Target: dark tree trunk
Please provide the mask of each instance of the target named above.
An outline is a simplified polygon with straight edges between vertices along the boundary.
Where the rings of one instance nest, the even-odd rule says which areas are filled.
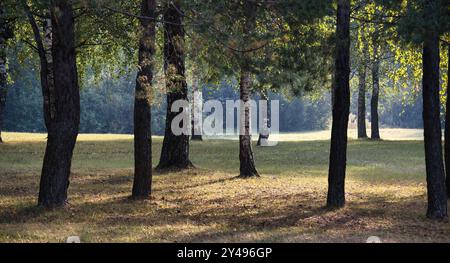
[[[240,177],[246,177],[259,176],[259,175],[256,169],[252,146],[250,129],[251,125],[251,111],[250,106],[245,104],[250,101],[250,87],[251,83],[250,74],[248,71],[242,70],[240,78],[240,98],[241,102],[240,111],[240,124],[239,147],[240,171]]]
[[[358,138],[363,139],[367,138],[366,123],[366,78],[367,72],[368,50],[368,46],[364,29],[361,33],[361,38],[362,58],[359,62],[358,73],[358,81],[359,79],[358,88],[358,111],[357,115],[358,131]]]
[[[263,112],[262,116],[260,116],[260,117],[264,123],[262,129],[264,130],[263,131],[259,133],[258,141],[257,142],[257,146],[263,146],[267,145],[267,142],[269,138],[270,117],[270,105],[267,94],[263,91],[260,92],[261,96],[260,95],[261,99],[267,101],[268,105],[267,106],[267,112]]]
[[[378,58],[375,58],[372,65],[372,86],[373,86],[371,102],[371,139],[375,139],[376,140],[380,139],[379,126],[378,106],[379,96],[379,62]]]
[[[6,57],[6,41],[10,38],[12,38],[12,32],[5,18],[5,12],[3,7],[0,2],[0,143],[3,142],[1,133],[3,128],[4,110],[6,105],[7,89],[7,76],[6,65],[7,61]]]
[[[1,24],[0,33],[0,143],[3,143],[2,136],[1,131],[2,133],[4,116],[4,111],[6,103],[7,89],[7,81],[6,60],[6,40],[3,34],[4,29],[4,25],[3,21],[0,20]]]
[[[140,38],[139,43],[138,74],[137,72],[135,91],[134,114],[134,147],[135,169],[132,193],[133,199],[142,199],[149,198],[151,194],[152,174],[152,160],[151,115],[152,85],[155,48],[155,21],[147,19],[141,19]],[[142,0],[141,5],[141,15],[145,17],[155,17],[156,0]]]
[[[48,132],[48,140],[44,158],[39,191],[38,205],[50,208],[65,206],[67,199],[67,193],[73,152],[79,128],[80,110],[80,102],[75,50],[74,15],[70,2],[64,0],[54,1],[50,7],[51,21],[51,36],[46,35],[51,39],[51,56],[46,56],[43,42],[37,34],[38,28],[28,9],[27,14],[33,27],[41,61],[41,80],[44,98],[44,114],[45,122]]]
[[[447,198],[445,184],[445,178],[442,153],[442,134],[440,120],[439,80],[439,63],[440,59],[439,48],[439,35],[435,32],[427,32],[423,46],[423,80],[422,84],[423,94],[423,110],[424,132],[425,155],[427,184],[428,206],[427,217],[433,219],[443,219],[447,218]]]
[[[350,68],[350,34],[349,30],[350,20],[350,0],[338,0],[337,16],[336,45],[334,97],[332,116],[332,127],[330,157],[328,184],[327,207],[334,208],[343,207],[345,204],[345,181],[346,163],[347,141],[347,134],[350,100],[349,80]]]
[[[251,106],[250,102],[251,86],[251,53],[246,52],[241,54],[240,75],[240,80],[239,84],[240,92],[239,140],[239,142],[240,177],[246,178],[251,177],[258,177],[259,175],[256,168],[252,146],[251,133]],[[242,38],[242,45],[247,45],[252,42],[252,31],[255,27],[255,19],[256,5],[251,1],[244,1],[243,5],[245,16]]]
[[[171,1],[171,3],[166,5],[164,15],[164,21],[168,21],[164,25],[164,62],[167,96],[167,110],[165,128],[165,134],[162,147],[160,161],[157,167],[159,169],[183,169],[191,167],[192,163],[189,159],[189,136],[186,134],[174,135],[171,129],[172,120],[180,113],[171,111],[172,104],[178,100],[183,100],[187,101],[187,86],[185,76],[184,49],[184,37],[183,16],[180,12],[181,8],[180,1]]]
[[[447,89],[446,114],[445,121],[445,161],[446,177],[446,181],[447,197],[450,197],[450,43],[448,46],[448,63],[447,68],[448,66]]]
[[[359,83],[358,90],[358,138],[362,139],[367,138],[366,123],[366,104],[365,106],[366,100],[366,66],[364,61],[358,70]]]
[[[192,122],[191,120],[192,132],[191,139],[194,140],[202,141],[203,140],[202,135],[202,128],[200,124],[200,118],[202,118],[202,110],[201,112],[203,100],[202,99],[202,91],[199,91],[198,82],[198,81],[195,75],[194,78],[192,85]]]
[[[3,143],[2,133],[3,127],[4,114],[4,110],[6,105],[7,89],[6,80],[6,72],[2,72],[2,65],[1,64],[2,62],[0,57],[0,143]]]

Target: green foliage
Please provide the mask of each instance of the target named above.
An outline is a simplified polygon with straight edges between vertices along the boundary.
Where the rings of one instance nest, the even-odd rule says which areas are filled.
[[[432,1],[424,0],[410,0],[408,1],[404,0],[402,3],[403,13],[401,18],[398,23],[398,33],[406,40],[416,44],[421,44],[423,41],[425,36],[431,32],[436,32],[440,35],[450,31],[450,13],[449,8],[450,4],[450,0],[436,0]]]
[[[29,60],[21,61],[10,52],[8,52],[10,71],[20,77],[10,84],[8,88],[8,94],[6,100],[6,106],[4,116],[4,129],[11,130],[34,132],[44,131],[45,128],[42,110],[42,98],[39,80],[36,78],[36,74],[33,70],[33,64]]]
[[[137,47],[136,32],[137,23],[134,19],[109,11],[101,6],[103,1],[77,1],[72,4],[75,11],[75,26],[77,61],[78,72],[80,83],[84,83],[88,74],[91,81],[97,81],[107,78],[117,78],[133,68],[136,56],[135,51]],[[36,69],[39,69],[39,63],[34,36],[31,27],[22,7],[20,3],[24,2],[29,5],[31,11],[39,27],[41,27],[44,20],[49,17],[48,4],[48,0],[20,1],[5,0],[7,14],[14,21],[12,30],[14,35],[14,39],[10,45],[20,62],[33,58],[29,62],[33,61]],[[118,2],[114,1],[108,1],[109,5],[118,8],[122,8],[126,10],[134,10],[136,7],[129,1]],[[41,37],[43,36],[42,30],[40,31]],[[39,74],[39,70],[34,71]]]
[[[330,73],[328,65],[329,45],[331,32],[329,20],[324,17],[330,13],[330,1],[290,1],[286,0],[277,2],[255,1],[194,1],[187,5],[187,10],[195,9],[187,15],[190,19],[186,22],[190,32],[195,36],[190,38],[203,45],[195,60],[198,64],[207,66],[203,71],[207,82],[212,83],[218,83],[227,77],[234,78],[239,75],[241,67],[244,63],[255,76],[254,90],[280,90],[284,88],[292,88],[295,94],[299,94],[301,90],[308,90],[323,86],[324,81],[329,80]]]
[[[421,43],[423,34],[431,30],[438,30],[445,40],[445,32],[448,32],[449,0],[435,1],[440,5],[438,14],[433,12],[433,19],[425,19],[424,1],[408,1],[398,0],[392,1],[378,0],[376,1],[356,1],[356,9],[352,15],[356,28],[353,32],[353,40],[352,67],[354,71],[361,63],[363,42],[362,35],[367,37],[365,43],[369,52],[369,66],[375,58],[380,60],[380,87],[383,95],[398,99],[404,104],[414,103],[417,96],[421,90],[422,72]],[[442,70],[441,100],[445,100],[446,80],[446,71]],[[445,49],[441,54],[441,69],[445,69],[447,58]],[[352,81],[354,87],[356,81]]]

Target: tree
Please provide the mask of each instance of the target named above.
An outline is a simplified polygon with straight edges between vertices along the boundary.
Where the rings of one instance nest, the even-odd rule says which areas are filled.
[[[183,25],[183,15],[180,0],[166,2],[163,16],[164,20],[164,66],[167,97],[167,110],[165,132],[161,154],[160,161],[157,167],[159,169],[171,169],[169,168],[185,169],[191,167],[192,163],[189,159],[189,136],[184,133],[180,135],[175,135],[171,128],[172,122],[178,114],[186,114],[189,116],[185,107],[179,112],[172,112],[172,106],[176,100],[188,100],[187,95],[188,95],[187,86],[185,75],[184,38],[185,33]],[[182,122],[180,125],[184,125]]]
[[[358,77],[358,112],[357,116],[358,120],[358,138],[362,139],[363,138],[367,138],[366,123],[366,79],[367,71],[368,47],[365,35],[364,28],[361,31],[361,43],[362,55],[358,67],[357,71]]]
[[[241,69],[241,74],[239,83],[240,97],[240,111],[241,112],[240,121],[239,147],[240,173],[240,177],[247,177],[260,176],[256,169],[254,157],[252,148],[251,133],[250,129],[251,125],[250,121],[251,117],[250,115],[251,107],[249,106],[251,83],[251,78],[250,73],[246,71],[245,66]]]
[[[375,43],[373,48],[374,52],[373,57],[371,68],[372,78],[372,86],[371,109],[371,139],[376,140],[380,139],[379,124],[378,106],[379,100],[379,70],[380,60],[378,52],[379,48],[378,43]]]
[[[197,1],[201,11],[194,12],[194,16],[205,23],[195,29],[199,34],[209,38],[206,45],[210,47],[205,59],[212,70],[211,78],[222,80],[228,78],[237,81],[240,93],[240,97],[244,102],[250,100],[251,93],[255,93],[269,88],[280,91],[284,88],[289,89],[297,95],[300,90],[306,90],[314,88],[329,73],[320,53],[315,51],[330,50],[321,46],[322,42],[328,35],[323,33],[323,21],[317,21],[329,12],[330,1],[307,0],[303,1],[247,1]],[[251,142],[251,134],[245,130],[251,127],[248,105],[240,110],[241,129],[239,139],[240,155],[240,176],[245,177],[257,176],[255,160]]]
[[[136,199],[148,198],[151,194],[152,172],[152,153],[151,111],[152,89],[155,47],[155,21],[150,19],[140,18],[141,25],[140,32],[138,63],[138,71],[136,79],[134,110],[134,144],[135,172],[132,193],[132,197]],[[155,17],[156,0],[141,0],[141,13],[142,17]]]
[[[0,143],[3,142],[1,134],[3,126],[4,115],[4,111],[6,103],[7,89],[7,80],[8,82],[7,69],[6,47],[8,39],[13,37],[12,31],[10,27],[9,21],[7,21],[6,12],[3,6],[4,4],[3,1],[0,5]]]
[[[419,39],[423,47],[422,56],[422,86],[423,108],[424,136],[427,188],[428,202],[427,217],[431,219],[438,219],[440,220],[448,218],[447,211],[447,197],[445,183],[445,176],[442,152],[442,135],[440,119],[440,101],[439,97],[440,81],[440,35],[448,29],[448,6],[446,1],[438,0],[430,0],[428,1],[417,1],[417,3],[408,3],[408,7],[406,16],[403,27],[416,29],[409,33],[416,37],[411,39]],[[416,17],[422,18],[418,21]]]
[[[118,65],[128,65],[134,55],[133,49],[129,47],[130,38],[135,36],[128,30],[131,23],[98,6],[99,1],[71,1],[65,0],[43,1],[31,1],[21,0],[21,9],[17,9],[17,4],[13,1],[6,1],[7,5],[12,7],[15,20],[15,43],[20,57],[34,58],[32,51],[36,51],[40,64],[40,78],[43,100],[43,112],[45,125],[48,133],[48,137],[41,176],[38,205],[51,208],[64,206],[66,202],[72,156],[79,128],[80,116],[79,78],[81,81],[88,71],[97,81],[100,76],[114,76],[113,72],[122,73],[126,70],[117,70]],[[133,6],[129,2],[125,2],[125,7]],[[124,3],[113,3],[119,5]]]
[[[425,36],[423,47],[423,82],[422,86],[423,92],[423,109],[424,131],[425,157],[427,178],[428,204],[427,217],[434,219],[440,219],[447,218],[447,199],[445,185],[445,178],[442,154],[442,139],[440,119],[439,82],[439,36],[437,32],[430,31]],[[432,14],[432,9],[428,11]]]
[[[359,1],[353,10],[351,16],[355,21],[358,26],[358,31],[359,35],[355,40],[356,47],[360,47],[356,51],[356,66],[360,80],[358,102],[358,137],[367,137],[365,130],[365,118],[359,112],[365,111],[365,97],[362,96],[366,89],[361,86],[366,85],[365,78],[371,75],[372,94],[370,101],[371,139],[377,140],[380,139],[379,124],[379,115],[378,110],[380,91],[380,69],[382,60],[391,60],[384,66],[391,67],[389,74],[388,80],[390,88],[385,93],[392,92],[392,80],[396,77],[395,73],[400,71],[399,68],[403,69],[410,65],[405,62],[403,57],[402,63],[393,63],[391,57],[396,55],[398,47],[398,43],[393,44],[397,35],[395,29],[396,20],[399,16],[399,8],[392,9],[386,8],[376,1]]]
[[[50,17],[46,19],[45,37],[42,38],[39,28],[29,7],[25,1],[22,2],[25,11],[33,30],[41,64],[41,82],[44,98],[44,118],[48,133],[48,138],[44,158],[39,191],[38,205],[49,208],[60,207],[66,205],[72,157],[79,128],[80,114],[80,102],[76,59],[75,46],[75,36],[74,11],[71,2],[64,0],[51,1],[48,7]]]
[[[240,114],[239,149],[240,171],[240,176],[245,177],[260,176],[256,169],[254,157],[252,148],[250,115],[251,111],[250,98],[252,81],[251,72],[251,68],[249,56],[251,56],[251,52],[242,52],[242,59],[240,65],[240,77],[239,81],[240,101]],[[256,8],[255,4],[245,0],[243,8],[244,12],[243,33],[242,38],[244,42],[250,43],[252,34],[250,30],[255,27]]]
[[[447,44],[447,49],[448,47],[447,53],[448,57],[447,66],[448,71],[447,76],[447,96],[446,105],[445,126],[445,137],[444,141],[445,141],[444,147],[445,155],[445,159],[446,179],[446,183],[447,197],[450,197],[450,44]]]
[[[349,82],[350,68],[350,0],[339,0],[337,10],[336,44],[335,71],[334,93],[332,107],[332,127],[328,184],[327,207],[334,208],[343,207],[345,204],[345,181],[346,163],[347,141],[347,131],[349,114],[350,98]]]
[[[200,12],[195,12],[192,16],[198,21],[208,21],[205,23],[199,23],[200,25],[194,29],[197,35],[201,36],[207,47],[201,54],[204,61],[206,61],[210,67],[208,81],[221,81],[227,77],[237,79],[240,97],[240,102],[238,111],[240,115],[238,116],[239,126],[239,147],[240,177],[248,177],[259,176],[256,168],[254,155],[252,147],[251,132],[251,107],[250,98],[254,82],[255,70],[256,66],[254,62],[261,49],[261,43],[267,40],[263,38],[261,39],[255,38],[260,31],[256,28],[256,22],[257,16],[261,16],[267,6],[263,3],[258,4],[252,1],[221,1],[216,3],[199,1]]]

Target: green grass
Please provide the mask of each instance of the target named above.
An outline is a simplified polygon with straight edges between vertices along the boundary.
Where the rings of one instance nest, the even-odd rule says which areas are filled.
[[[191,143],[191,159],[197,168],[185,172],[161,174],[155,173],[152,200],[133,202],[127,199],[131,191],[133,168],[133,144],[131,136],[101,135],[81,135],[74,153],[72,174],[69,192],[70,204],[66,209],[47,211],[35,207],[43,152],[45,145],[43,135],[5,133],[6,144],[0,146],[0,242],[63,242],[68,235],[79,235],[83,242],[201,242],[217,241],[236,242],[246,241],[267,242],[363,242],[369,236],[378,235],[386,242],[450,242],[450,224],[428,221],[424,216],[426,208],[426,192],[423,149],[423,142],[415,140],[389,141],[361,141],[351,140],[348,147],[347,192],[347,207],[337,211],[328,211],[323,208],[326,199],[329,142],[318,136],[316,141],[301,141],[302,134],[297,134],[297,139],[283,140],[275,147],[255,147],[256,164],[262,178],[245,180],[237,179],[239,163],[237,142],[230,140],[211,140]],[[159,137],[154,139],[153,152],[156,166],[162,141]]]

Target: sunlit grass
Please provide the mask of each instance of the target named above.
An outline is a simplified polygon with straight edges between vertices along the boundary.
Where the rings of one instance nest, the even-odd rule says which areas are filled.
[[[385,140],[423,140],[423,129],[411,129],[389,128],[380,129],[380,136]],[[281,133],[275,137],[280,141],[306,141],[325,140],[329,140],[331,133],[327,130],[322,131],[301,132],[291,133]],[[38,142],[46,140],[47,135],[43,133],[31,133],[9,132],[4,132],[2,136],[3,136],[5,140],[11,143],[18,142]],[[127,134],[80,134],[78,137],[78,141],[102,141],[125,140],[133,139],[133,135]],[[213,136],[209,139],[238,139],[238,136]],[[348,134],[349,138],[356,139],[357,133],[357,129],[349,129]],[[370,137],[370,129],[368,129],[367,133]],[[156,138],[161,138],[161,136],[153,136]],[[254,136],[253,139],[256,140],[258,136]]]
[[[35,207],[43,152],[45,145],[45,135],[8,133],[4,134],[6,144],[0,146],[0,242],[63,242],[68,235],[80,235],[83,242],[193,242],[223,241],[234,242],[247,241],[268,242],[324,242],[328,241],[345,242],[363,242],[368,236],[377,235],[387,242],[450,241],[450,224],[431,222],[425,218],[426,200],[423,141],[365,141],[350,140],[348,149],[347,191],[347,207],[338,211],[328,211],[323,208],[326,196],[329,144],[323,137],[326,132],[290,135],[291,141],[282,141],[275,147],[255,147],[255,157],[261,178],[245,180],[237,179],[239,163],[237,142],[226,140],[193,141],[191,145],[191,159],[197,168],[185,172],[160,174],[155,172],[153,188],[153,200],[134,202],[127,200],[131,190],[133,170],[133,143],[131,135],[80,135],[74,154],[73,171],[69,192],[71,205],[66,209],[53,211],[44,211]],[[154,166],[158,162],[162,137],[154,138]],[[415,132],[398,130],[394,134],[406,136]]]
[[[11,132],[3,132],[2,135],[5,141],[9,143],[37,142],[41,142],[46,141],[47,134],[41,133],[33,133]],[[77,141],[106,141],[127,140],[132,139],[134,135],[124,134],[79,134]]]

